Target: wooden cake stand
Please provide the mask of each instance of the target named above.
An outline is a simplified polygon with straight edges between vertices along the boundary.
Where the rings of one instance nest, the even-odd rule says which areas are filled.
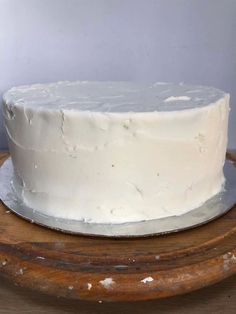
[[[103,301],[114,301],[143,300],[166,297],[189,292],[210,285],[236,273],[236,206],[225,215],[205,225],[189,230],[161,236],[147,238],[125,239],[114,239],[77,236],[65,234],[32,224],[13,214],[1,202],[0,207],[0,275],[6,277],[17,285],[22,286],[49,294],[76,299]],[[10,155],[6,153],[0,153],[0,159],[1,163]],[[228,158],[233,158],[236,154],[228,153]]]

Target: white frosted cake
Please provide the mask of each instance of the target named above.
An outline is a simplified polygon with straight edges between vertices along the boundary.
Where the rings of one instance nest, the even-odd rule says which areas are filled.
[[[13,187],[18,195],[26,205],[40,212],[51,216],[97,223],[121,223],[148,220],[183,214],[197,207],[222,190],[224,183],[223,166],[225,160],[229,106],[229,95],[217,89],[209,87],[159,83],[151,84],[137,84],[130,82],[59,82],[57,83],[15,87],[5,93],[3,110],[15,175],[13,182]]]

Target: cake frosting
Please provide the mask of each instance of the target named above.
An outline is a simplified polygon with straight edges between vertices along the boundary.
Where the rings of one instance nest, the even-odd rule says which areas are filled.
[[[86,82],[82,81],[66,82],[14,87],[4,94],[3,114],[14,168],[13,188],[25,204],[44,214],[60,218],[80,220],[93,223],[121,223],[148,220],[183,214],[199,206],[220,191],[224,185],[223,167],[226,153],[229,105],[229,95],[220,90],[211,87],[161,83],[150,84],[127,82]]]

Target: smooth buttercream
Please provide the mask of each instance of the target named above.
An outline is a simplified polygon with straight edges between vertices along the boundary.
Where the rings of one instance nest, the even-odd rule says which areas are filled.
[[[222,189],[224,182],[223,168],[226,150],[229,103],[229,95],[217,89],[209,87],[162,83],[148,84],[140,84],[129,82],[59,82],[57,83],[15,87],[5,93],[3,111],[15,173],[13,185],[20,198],[29,206],[41,212],[52,216],[98,223],[120,223],[153,219],[183,214],[197,207]]]

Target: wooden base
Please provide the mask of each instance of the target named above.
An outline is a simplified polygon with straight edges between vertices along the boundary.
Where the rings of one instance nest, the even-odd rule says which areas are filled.
[[[32,224],[11,213],[1,202],[0,207],[0,274],[18,285],[53,295],[77,299],[104,301],[114,301],[143,300],[166,297],[185,293],[214,283],[236,273],[236,206],[224,216],[203,226],[194,229],[172,234],[157,237],[128,239],[112,239],[77,236],[65,234]],[[7,158],[8,154],[1,153],[0,159],[1,163]],[[227,156],[233,158],[232,153]]]

